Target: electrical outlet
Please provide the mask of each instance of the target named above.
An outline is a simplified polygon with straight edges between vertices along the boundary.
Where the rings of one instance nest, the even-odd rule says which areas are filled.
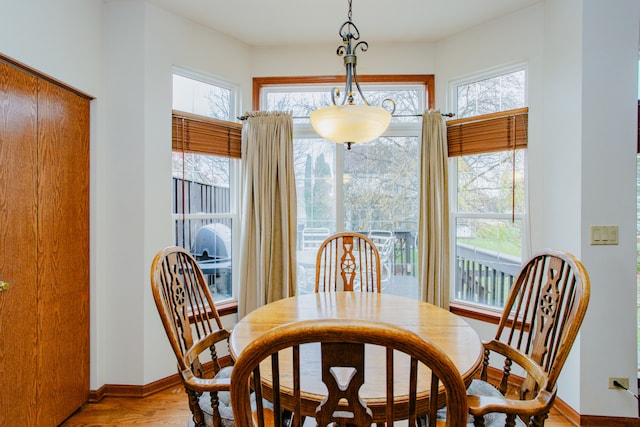
[[[615,385],[614,386],[614,381],[622,385],[625,389],[629,389],[629,382],[628,378],[616,377],[609,377],[608,380],[608,388],[611,389],[622,389],[622,388]]]

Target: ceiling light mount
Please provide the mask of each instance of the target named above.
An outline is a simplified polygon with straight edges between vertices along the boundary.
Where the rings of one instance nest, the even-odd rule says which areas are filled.
[[[342,39],[342,44],[338,47],[336,52],[343,60],[346,72],[345,87],[342,96],[339,88],[333,88],[331,95],[332,105],[313,111],[310,115],[311,122],[314,129],[319,135],[328,140],[338,143],[346,143],[349,150],[352,144],[367,142],[380,136],[388,128],[392,115],[395,111],[395,102],[391,99],[385,99],[379,108],[371,106],[364,96],[360,87],[357,74],[357,49],[365,53],[368,49],[368,42],[359,40],[360,36],[359,30],[352,20],[352,0],[348,0],[349,5],[348,18],[340,27],[339,34]],[[356,90],[364,105],[355,104],[354,84]]]

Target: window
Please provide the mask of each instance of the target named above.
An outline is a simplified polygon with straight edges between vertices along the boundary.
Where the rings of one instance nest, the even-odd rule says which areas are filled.
[[[421,131],[421,115],[428,106],[432,107],[433,91],[433,76],[360,76],[364,96],[373,105],[379,105],[384,98],[392,98],[396,103],[396,110],[390,126],[383,136],[374,141],[353,145],[349,151],[344,145],[324,141],[313,131],[308,118],[310,112],[320,107],[330,105],[332,87],[340,86],[340,78],[287,78],[253,79],[260,91],[260,104],[253,107],[268,110],[291,111],[294,117],[294,159],[298,201],[297,217],[298,221],[298,293],[314,292],[315,282],[315,258],[319,244],[331,234],[342,231],[356,231],[375,238],[381,253],[383,291],[417,298],[418,294],[416,273],[417,257],[415,241],[418,227],[418,205],[419,143]]]
[[[234,253],[237,247],[234,237],[240,234],[234,230],[238,223],[238,198],[236,193],[239,169],[241,125],[230,121],[235,113],[235,98],[237,90],[232,86],[187,73],[175,73],[173,77],[173,112],[172,211],[174,222],[175,244],[189,250],[196,258],[206,276],[215,301],[233,298],[232,276]]]
[[[527,117],[526,102],[526,73],[523,66],[480,78],[456,82],[451,86],[457,119],[447,122],[450,163],[451,189],[450,205],[452,218],[454,283],[452,300],[498,308],[502,307],[526,252],[527,232],[526,169]]]

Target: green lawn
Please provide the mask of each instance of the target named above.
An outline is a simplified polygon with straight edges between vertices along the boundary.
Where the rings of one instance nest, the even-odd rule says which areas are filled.
[[[521,247],[513,242],[506,239],[494,240],[474,238],[458,238],[458,242],[461,243],[491,251],[509,255],[516,257],[521,257]]]

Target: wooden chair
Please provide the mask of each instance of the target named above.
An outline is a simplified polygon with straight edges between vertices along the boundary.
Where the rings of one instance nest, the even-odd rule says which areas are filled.
[[[494,339],[484,343],[485,353],[480,380],[474,380],[469,388],[469,410],[476,426],[504,424],[511,427],[516,423],[542,427],[556,396],[556,383],[582,322],[589,302],[590,284],[589,277],[582,263],[568,253],[551,250],[545,250],[535,255],[525,262],[517,276],[509,295]],[[488,384],[490,356],[496,353],[505,358],[498,385],[494,388]],[[511,392],[513,381],[512,373],[519,375],[516,366],[520,366],[525,375],[516,393]]]
[[[301,415],[315,412],[315,416],[307,417],[305,427],[312,418],[317,422],[310,424],[324,427],[328,425],[361,427],[372,425],[372,412],[359,397],[359,389],[371,381],[381,384],[387,395],[379,397],[386,400],[384,417],[388,426],[394,425],[394,419],[407,420],[405,425],[416,426],[419,414],[429,413],[429,427],[437,425],[436,410],[447,403],[447,425],[458,427],[466,424],[468,414],[465,385],[459,373],[449,358],[438,347],[407,330],[381,322],[339,319],[324,319],[291,323],[274,328],[250,344],[237,358],[232,375],[231,401],[238,426],[283,426],[282,414],[285,408],[293,413],[290,426],[295,427],[302,425]],[[326,395],[314,395],[317,400],[323,399],[320,405],[308,399],[301,388],[301,378],[309,375],[309,360],[303,355],[315,346],[321,354],[321,372],[314,370],[326,387]],[[384,363],[368,378],[365,374],[365,363],[374,363],[365,357],[372,349],[365,352],[365,345],[380,346],[380,356]],[[429,396],[437,396],[440,388],[440,398],[418,400],[418,383],[430,390]],[[271,402],[268,406],[262,403],[264,398]],[[250,398],[252,390],[256,396]]]
[[[374,242],[366,236],[352,232],[344,232],[335,234],[327,238],[319,247],[316,259],[316,279],[315,292],[340,291],[358,291],[381,292],[381,265],[379,252]]]
[[[165,248],[157,253],[152,263],[151,272],[151,284],[153,296],[165,330],[178,362],[178,372],[185,387],[195,426],[234,426],[229,394],[231,367],[221,365],[215,344],[222,343],[228,350],[228,339],[231,333],[223,327],[205,278],[199,266],[190,253],[180,247],[173,246]]]

